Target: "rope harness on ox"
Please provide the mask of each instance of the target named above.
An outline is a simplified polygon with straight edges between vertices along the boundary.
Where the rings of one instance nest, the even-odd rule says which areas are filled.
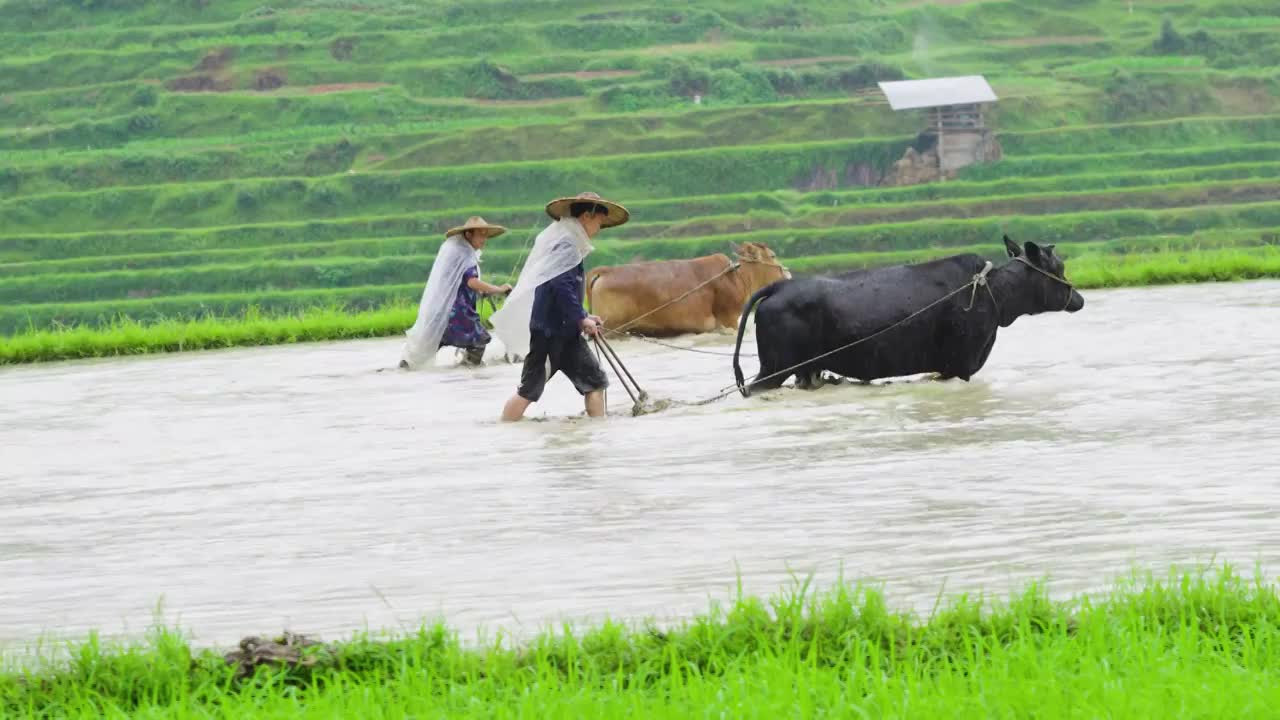
[[[1076,291],[1074,285],[1064,278],[1053,274],[1038,267],[1022,256],[1018,256],[1013,259],[1021,262],[1031,269],[1067,287],[1069,291],[1063,304],[1061,311],[1065,311],[1070,304],[1072,299],[1072,293]]]
[[[813,362],[865,343],[907,323],[968,289],[970,293],[970,299],[964,310],[968,313],[975,307],[979,288],[985,288],[992,301],[997,319],[1000,315],[1000,304],[991,288],[988,277],[994,266],[990,261],[986,261],[982,269],[972,277],[970,281],[905,317],[871,334],[764,377],[742,384],[727,386],[713,396],[693,402],[676,402],[686,406],[703,406],[722,399],[737,392],[748,398],[748,386],[777,377],[787,375]],[[1016,256],[1014,260],[1064,286],[1071,291],[1075,290],[1074,285],[1064,278],[1038,267],[1022,256]],[[633,408],[633,415],[642,414],[642,402],[636,402]],[[1062,307],[1064,311],[1070,304],[1073,292],[1068,292]]]
[[[769,375],[744,384],[736,384],[725,389],[719,394],[695,404],[702,405],[726,397],[736,391],[748,398],[748,386],[780,376],[785,376],[813,362],[869,341],[908,322],[967,289],[971,289],[971,299],[964,312],[970,312],[975,304],[979,287],[986,288],[995,308],[997,317],[999,317],[1000,305],[988,281],[988,275],[994,267],[990,261],[986,261],[982,270],[974,275],[969,282],[917,311],[898,321],[869,335],[822,354]],[[1074,286],[1064,278],[1043,270],[1022,256],[1016,256],[1014,260],[1022,263],[1031,269],[1065,286],[1071,291],[1075,290]],[[1073,293],[1069,292],[1062,308],[1064,311],[1070,304]]]
[[[684,299],[690,295],[722,277],[736,271],[742,265],[736,261],[731,263],[726,269],[720,272],[677,297],[662,304],[635,318],[619,327],[607,330],[607,334],[626,334],[625,329],[654,314]]]
[[[626,333],[626,336],[643,342],[667,348],[679,350],[692,353],[710,355],[720,357],[733,357],[733,352],[709,350],[687,346],[668,343],[663,341],[640,334],[632,332],[633,333]],[[739,357],[753,358],[758,356],[753,353],[739,353]]]
[[[616,328],[606,328],[605,335],[624,335],[648,343],[672,349],[701,354],[725,357],[731,357],[733,353],[706,350],[667,343],[627,329],[648,317],[681,301],[715,281],[740,269],[743,264],[759,264],[786,270],[785,265],[752,258],[744,258],[737,253],[737,259],[720,272],[673,299],[669,300]],[[742,357],[754,357],[754,354],[741,354]]]
[[[980,288],[985,288],[994,305],[996,316],[1000,318],[1000,304],[991,288],[988,277],[993,268],[992,262],[986,261],[982,269],[963,285],[901,319],[871,334],[761,378],[746,382],[727,386],[713,396],[693,402],[673,401],[686,406],[703,406],[722,399],[737,392],[748,398],[750,385],[787,375],[814,362],[870,341],[907,323],[968,289],[971,297],[963,311],[969,312],[974,308]],[[624,334],[648,342],[675,349],[714,355],[729,356],[733,354],[672,345],[635,333],[625,333],[626,328],[655,313],[680,301],[714,281],[739,269],[743,262],[755,262],[785,269],[783,265],[739,257],[724,270],[688,291],[617,328],[595,333],[591,336],[597,351],[597,357],[606,360],[633,401],[632,416],[644,414],[644,402],[650,398],[637,382],[608,342],[606,336],[612,334]],[[1040,268],[1024,257],[1020,255],[1013,258],[1032,270],[1065,286],[1069,291],[1061,309],[1065,310],[1070,304],[1075,286],[1064,278]],[[755,308],[748,308],[743,312],[750,312]],[[740,357],[751,355],[739,353]]]
[[[740,269],[743,264],[759,264],[786,270],[785,266],[780,264],[752,258],[744,258],[738,253],[735,260],[723,270],[673,299],[667,301],[616,328],[607,329],[607,335],[626,334],[644,338],[643,334],[627,333],[626,329],[638,323],[644,319],[683,300],[694,293],[719,279]]]
[[[745,397],[749,396],[747,385],[762,382],[780,376],[788,375],[805,365],[871,340],[906,323],[967,289],[972,288],[970,304],[965,308],[966,312],[972,309],[979,287],[986,287],[994,303],[996,300],[987,281],[987,276],[994,266],[988,260],[981,271],[973,276],[970,281],[908,316],[870,335],[766,376],[747,383],[728,386],[715,395],[702,400],[682,404],[690,406],[701,406],[720,400],[736,392],[740,393]],[[750,312],[752,308],[748,308],[743,312]]]
[[[637,416],[644,413],[644,402],[650,397],[640,387],[607,340],[608,335],[624,335],[664,347],[698,353],[720,356],[729,356],[729,353],[710,351],[670,344],[632,332],[625,332],[627,328],[652,315],[681,301],[715,281],[740,269],[743,263],[761,264],[786,270],[783,265],[754,258],[745,258],[739,253],[735,253],[736,259],[723,270],[678,296],[663,303],[617,328],[601,328],[602,332],[593,334],[592,339],[596,347],[597,358],[607,361],[633,401],[632,415]],[[605,397],[606,414],[608,405],[608,394],[606,390]]]
[[[734,388],[715,397],[717,400],[730,394],[735,390],[745,397],[749,397],[748,386],[755,383],[760,383],[779,376],[785,376],[815,361],[857,346],[905,324],[910,321],[967,289],[972,288],[971,301],[964,311],[969,312],[975,303],[978,287],[985,287],[998,308],[998,304],[987,280],[987,276],[994,266],[987,260],[982,270],[973,276],[970,281],[904,318],[869,335],[769,375],[744,384],[735,384]]]

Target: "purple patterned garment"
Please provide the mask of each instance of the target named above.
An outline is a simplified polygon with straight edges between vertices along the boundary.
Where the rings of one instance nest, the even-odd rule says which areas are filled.
[[[482,347],[490,342],[491,336],[481,323],[477,309],[478,293],[466,285],[470,279],[479,277],[478,266],[473,266],[465,272],[450,312],[448,323],[439,346],[470,347]]]

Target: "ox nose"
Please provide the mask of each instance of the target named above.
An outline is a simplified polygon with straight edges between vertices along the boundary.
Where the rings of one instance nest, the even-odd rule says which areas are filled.
[[[1084,298],[1078,291],[1072,290],[1072,296],[1066,308],[1067,312],[1072,313],[1079,311],[1084,307]]]

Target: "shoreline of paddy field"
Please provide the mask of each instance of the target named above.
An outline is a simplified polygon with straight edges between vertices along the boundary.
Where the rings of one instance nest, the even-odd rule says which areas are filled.
[[[336,305],[297,308],[286,312],[266,313],[251,305],[236,315],[218,317],[159,319],[145,323],[127,317],[119,318],[101,327],[85,325],[59,329],[35,329],[0,338],[0,365],[161,353],[397,336],[411,327],[417,315],[416,300],[391,297],[372,310],[354,313]],[[1068,278],[1081,290],[1280,278],[1280,249],[1270,246],[1144,253],[1131,255],[1087,254],[1069,261]],[[825,273],[868,267],[877,263],[875,254],[856,253],[795,258],[788,265],[799,273]],[[481,317],[486,319],[491,311],[488,303],[480,302]],[[416,287],[410,290],[415,298],[422,290]]]
[[[1099,592],[1052,599],[1045,583],[1022,584],[1002,600],[960,595],[940,602],[926,617],[892,608],[884,590],[840,579],[828,589],[817,590],[808,577],[766,599],[739,592],[693,617],[660,625],[652,619],[547,627],[526,642],[503,636],[468,643],[442,622],[391,633],[361,633],[333,642],[282,636],[259,638],[272,651],[263,663],[194,646],[180,630],[154,626],[142,640],[107,642],[97,637],[9,662],[0,671],[0,713],[8,718],[67,717],[194,717],[216,712],[220,717],[523,716],[647,717],[696,714],[772,717],[801,710],[826,717],[861,717],[902,714],[958,717],[1111,715],[1161,717],[1208,714],[1244,717],[1280,701],[1280,686],[1267,681],[1280,659],[1280,594],[1258,567],[1250,578],[1227,566],[1169,571],[1165,577],[1136,572],[1112,580]]]

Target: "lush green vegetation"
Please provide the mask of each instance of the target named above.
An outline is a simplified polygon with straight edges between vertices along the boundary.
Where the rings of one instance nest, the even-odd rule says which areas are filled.
[[[413,324],[417,314],[416,307],[403,303],[389,303],[372,311],[354,313],[339,306],[337,310],[315,305],[293,315],[277,313],[265,316],[257,306],[252,306],[235,315],[225,311],[203,319],[155,319],[144,322],[120,314],[101,328],[84,325],[63,330],[40,330],[11,336],[0,348],[0,364],[239,347],[388,336],[401,333]],[[482,318],[491,314],[486,304],[482,309]]]
[[[670,627],[609,623],[583,630],[567,627],[517,645],[498,640],[466,645],[445,626],[426,626],[415,634],[382,638],[366,635],[303,650],[309,663],[260,668],[243,678],[215,652],[197,650],[179,633],[158,629],[142,644],[109,646],[95,639],[73,649],[70,659],[26,672],[0,673],[0,711],[6,718],[81,717],[675,717],[704,716],[941,717],[1252,717],[1280,703],[1280,688],[1271,680],[1280,658],[1280,594],[1260,576],[1252,581],[1230,571],[1170,574],[1164,581],[1141,577],[1115,584],[1110,593],[1054,601],[1042,586],[1032,585],[1003,603],[961,596],[923,618],[893,610],[879,590],[841,585],[821,593],[804,583],[767,601],[741,594],[731,604]]]
[[[10,310],[0,309],[0,321],[18,330],[0,345],[0,364],[57,360],[398,335],[413,324],[417,311],[411,300],[420,289],[415,285],[332,291],[319,296],[307,291],[261,295],[192,296],[191,304],[147,305],[142,310],[129,302],[96,302],[68,305],[18,306]],[[1081,289],[1280,277],[1280,239],[1273,233],[1255,238],[1225,233],[1194,239],[1178,236],[1135,238],[1119,242],[1063,243],[1057,248],[1070,258],[1069,279]],[[792,262],[793,272],[821,273],[930,259],[939,255],[939,250],[926,250],[805,256]],[[52,314],[40,319],[61,327],[40,330],[28,319],[41,310]],[[954,248],[956,252],[986,252],[987,246]],[[481,317],[486,320],[495,305],[481,303]],[[17,325],[28,321],[25,332]]]
[[[351,338],[395,337],[408,328],[443,230],[476,213],[512,228],[484,251],[484,272],[491,281],[515,272],[551,198],[590,189],[627,204],[634,222],[599,236],[592,265],[709,254],[745,241],[767,242],[795,272],[818,273],[971,252],[1001,258],[1000,233],[1057,245],[1080,288],[1280,277],[1280,8],[1273,0],[967,2],[710,0],[694,5],[644,2],[324,0],[0,0],[0,364]],[[547,633],[525,645],[468,647],[442,626],[382,641],[361,637],[317,650],[315,664],[238,680],[220,658],[165,630],[140,646],[106,647],[94,639],[72,650],[70,662],[0,668],[0,717],[419,717],[779,715],[1041,717],[1257,715],[1280,700],[1273,678],[1280,646],[1280,600],[1272,587],[1227,574],[1117,589],[1109,598],[1057,604],[1034,588],[994,611],[965,600],[924,620],[891,612],[880,594],[857,589],[737,603],[672,629],[603,626],[586,632]],[[989,114],[1004,157],[940,182],[896,185],[893,168],[910,147],[921,149],[922,116],[890,111],[875,87],[881,80],[984,73],[1002,98]]]
[[[919,259],[966,249],[998,256],[1000,232],[1070,248],[1081,286],[1275,276],[1270,250],[1280,223],[1280,31],[1280,8],[1264,0],[1167,3],[1044,2],[920,3],[907,0],[861,0],[838,4],[712,0],[695,5],[530,3],[502,0],[471,3],[311,0],[145,3],[134,0],[0,0],[0,256],[0,362],[399,333],[410,320],[442,231],[474,213],[513,228],[485,251],[485,273],[506,278],[545,219],[540,207],[552,197],[592,188],[629,206],[634,222],[600,236],[593,265],[708,254],[746,240],[768,242],[794,270],[808,272]],[[985,73],[1001,97],[990,113],[1004,158],[939,182],[897,186],[893,167],[925,126],[921,115],[890,112],[875,85],[878,80]]]

